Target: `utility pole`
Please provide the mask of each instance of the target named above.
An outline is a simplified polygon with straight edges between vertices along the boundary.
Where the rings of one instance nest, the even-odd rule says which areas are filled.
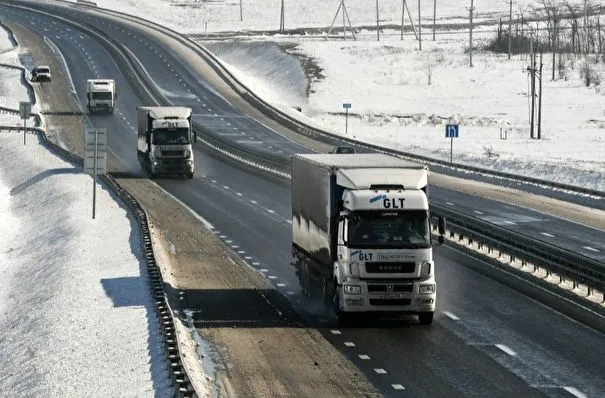
[[[538,117],[537,138],[541,140],[541,121],[542,99],[542,70],[543,66],[542,59],[542,52],[540,55],[539,83],[539,92],[538,101],[539,99],[538,108]]]
[[[421,28],[421,17],[420,0],[418,0],[418,34],[419,46],[419,50],[422,51],[422,47]]]
[[[240,0],[239,2],[240,16],[240,21],[243,21],[243,12],[242,1],[244,0]]]
[[[509,19],[508,38],[508,58],[510,61],[511,57],[511,53],[512,33],[512,0],[509,0]]]
[[[536,72],[535,63],[536,65],[535,58],[535,54],[531,53],[531,64],[527,69],[530,75],[531,81],[531,88],[530,92],[531,98],[530,123],[530,138],[534,139],[534,126],[535,104],[535,82]]]
[[[433,15],[433,41],[435,41],[436,29],[436,16],[437,4],[437,0],[434,0]]]
[[[285,33],[285,19],[284,4],[284,0],[281,0],[281,4],[280,21],[280,30],[279,28],[280,33]]]
[[[401,40],[405,39],[404,38],[404,24],[405,14],[406,4],[406,0],[402,0],[402,5],[401,24]]]
[[[379,0],[376,0],[376,17],[377,35],[377,41],[380,41],[380,35],[379,16]]]
[[[469,64],[472,69],[473,65],[472,56],[473,48],[472,40],[473,26],[473,12],[474,8],[473,4],[473,0],[471,0],[471,4],[469,10]]]

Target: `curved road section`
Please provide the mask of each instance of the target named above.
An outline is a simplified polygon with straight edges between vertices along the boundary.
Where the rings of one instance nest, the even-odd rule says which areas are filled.
[[[605,391],[604,373],[605,337],[466,267],[471,262],[476,266],[488,266],[444,246],[436,249],[435,259],[439,266],[438,313],[431,328],[419,327],[409,320],[365,324],[355,329],[330,329],[331,315],[320,303],[313,273],[290,266],[290,197],[289,184],[209,154],[197,146],[196,169],[200,172],[193,181],[159,180],[161,186],[210,222],[216,235],[235,250],[289,300],[311,325],[315,325],[333,345],[347,355],[386,396],[601,396]],[[97,26],[126,45],[146,69],[168,98],[176,104],[192,106],[197,117],[225,134],[242,134],[229,137],[287,153],[309,151],[276,133],[277,127],[252,120],[240,110],[241,101],[213,87],[226,87],[219,82],[208,83],[191,63],[192,55],[177,45],[158,38],[157,33],[92,13],[53,7],[54,13]],[[117,81],[121,97],[115,115],[90,118],[89,122],[110,132],[111,163],[114,170],[137,172],[135,132],[136,108],[141,102],[104,49],[84,32],[40,14],[0,6],[3,15],[49,38],[63,55],[73,81],[77,96],[82,102],[85,78],[111,76]],[[568,227],[577,231],[584,228],[575,224],[559,225],[558,235],[546,228],[549,216],[520,208],[507,208],[493,201],[446,192],[433,189],[433,200],[452,203],[480,216],[493,217],[495,222],[509,221],[526,231],[547,232],[560,239],[574,241],[561,234]],[[589,231],[593,241],[603,242],[602,231]],[[188,305],[203,309],[205,303],[192,298]],[[206,320],[202,314],[194,314],[194,322],[202,326]],[[576,231],[578,241],[585,238]]]

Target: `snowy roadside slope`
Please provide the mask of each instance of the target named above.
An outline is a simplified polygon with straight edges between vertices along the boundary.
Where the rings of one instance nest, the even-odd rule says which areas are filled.
[[[0,363],[4,375],[0,380],[0,390],[10,395],[45,396],[166,396],[171,394],[171,384],[166,374],[160,333],[154,315],[139,247],[138,236],[125,210],[103,189],[97,189],[97,220],[91,220],[92,181],[81,170],[59,159],[38,143],[37,137],[30,135],[24,148],[21,134],[0,133],[0,203],[3,220],[0,230],[0,252],[3,276],[0,280]]]

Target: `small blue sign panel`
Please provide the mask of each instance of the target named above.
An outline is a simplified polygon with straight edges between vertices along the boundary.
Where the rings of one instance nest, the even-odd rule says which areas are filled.
[[[459,125],[455,124],[449,124],[447,125],[446,126],[445,133],[445,137],[448,138],[457,138],[459,135]]]
[[[348,109],[351,108],[351,103],[343,103],[343,105],[342,105],[344,109]]]

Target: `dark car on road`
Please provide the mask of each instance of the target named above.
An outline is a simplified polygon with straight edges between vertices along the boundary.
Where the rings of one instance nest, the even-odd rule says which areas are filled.
[[[50,67],[45,65],[39,65],[41,66],[37,66],[31,71],[30,76],[30,80],[33,82],[41,82],[45,81],[50,82],[51,80],[51,74]]]
[[[356,152],[354,147],[342,145],[338,145],[340,146],[335,146],[330,152],[330,153],[337,154],[355,154]]]

